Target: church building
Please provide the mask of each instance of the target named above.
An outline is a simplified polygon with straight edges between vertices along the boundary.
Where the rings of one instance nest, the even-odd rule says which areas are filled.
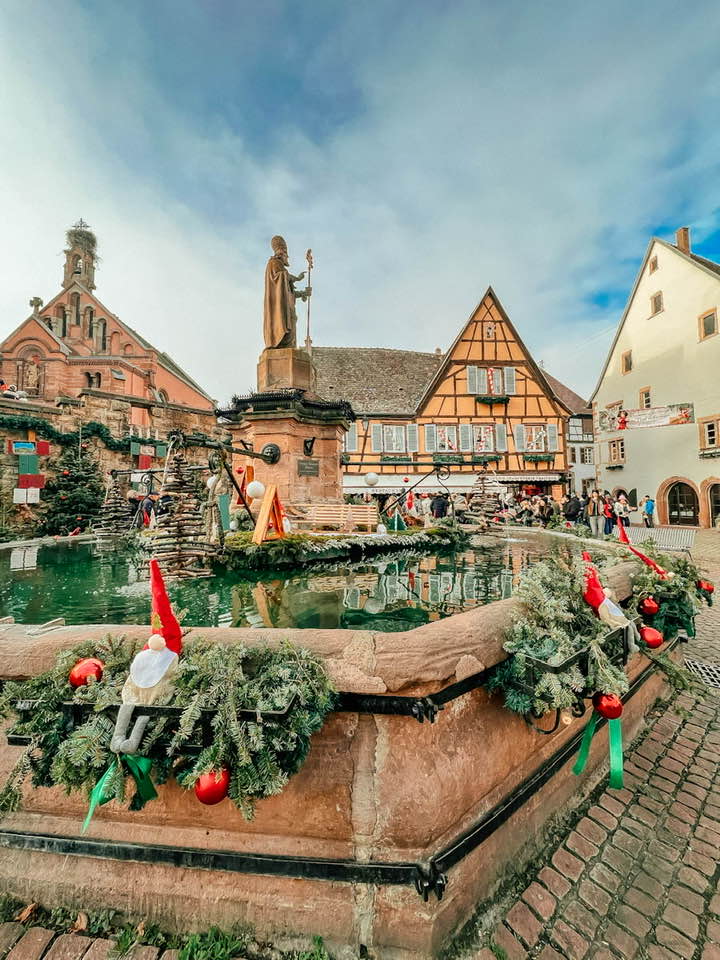
[[[62,288],[46,305],[38,296],[29,301],[34,311],[0,343],[0,376],[8,387],[24,391],[29,398],[53,402],[62,397],[77,398],[90,392],[109,398],[121,398],[129,403],[130,423],[138,427],[151,427],[152,408],[169,404],[211,412],[215,403],[197,383],[165,353],[157,349],[106,307],[95,295],[96,237],[82,220],[68,230]]]
[[[450,472],[444,484],[452,492],[469,492],[483,473],[515,493],[547,493],[559,498],[566,489],[568,477],[567,422],[572,411],[558,393],[562,384],[548,378],[535,362],[491,287],[445,354],[375,348],[312,347],[312,357],[317,373],[317,394],[327,399],[341,399],[350,402],[357,418],[346,435],[343,459],[343,488],[346,495],[369,492],[364,477],[369,472],[378,473],[379,481],[372,492],[394,493],[421,480],[417,490],[441,490],[433,471],[440,467]]]

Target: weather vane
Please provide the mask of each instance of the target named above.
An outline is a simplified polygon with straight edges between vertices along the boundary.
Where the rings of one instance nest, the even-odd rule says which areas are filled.
[[[90,225],[81,218],[73,225],[73,229],[88,229]]]

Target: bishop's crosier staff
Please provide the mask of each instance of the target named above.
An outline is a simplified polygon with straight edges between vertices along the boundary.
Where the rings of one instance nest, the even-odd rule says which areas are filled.
[[[307,350],[310,352],[312,345],[310,335],[310,296],[308,296],[306,301],[307,305],[307,332],[305,344]],[[307,284],[308,288],[311,288],[311,272],[314,265],[312,250],[308,249],[306,252],[306,260],[308,264],[307,278]]]

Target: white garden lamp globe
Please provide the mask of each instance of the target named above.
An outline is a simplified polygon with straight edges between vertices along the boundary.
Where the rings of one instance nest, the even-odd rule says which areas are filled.
[[[212,475],[207,479],[206,484],[208,490],[212,490],[216,483],[218,479],[216,475]]]
[[[376,486],[379,481],[379,477],[377,473],[373,472],[368,472],[364,477],[365,484],[370,487]]]
[[[259,499],[263,497],[265,493],[265,486],[259,480],[253,480],[247,487],[247,493],[250,498],[255,499]]]

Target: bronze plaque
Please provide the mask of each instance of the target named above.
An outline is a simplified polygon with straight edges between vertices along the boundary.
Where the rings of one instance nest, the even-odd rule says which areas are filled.
[[[319,459],[302,459],[298,461],[298,476],[304,476],[319,477]]]

